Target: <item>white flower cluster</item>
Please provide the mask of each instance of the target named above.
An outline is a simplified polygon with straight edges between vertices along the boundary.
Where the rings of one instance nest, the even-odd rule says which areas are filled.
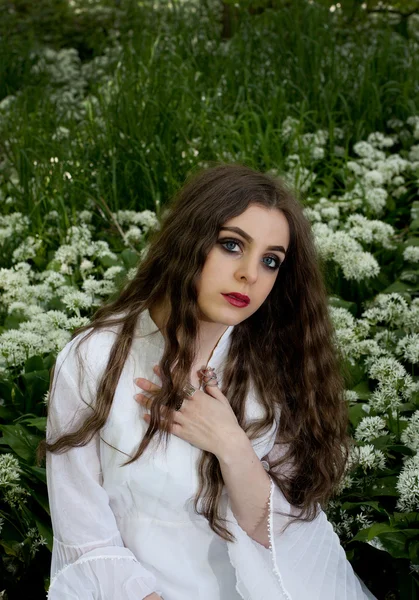
[[[401,354],[405,360],[412,364],[419,364],[419,333],[412,333],[408,334],[397,342],[396,351],[397,354]]]
[[[364,251],[362,245],[347,232],[343,231],[338,231],[334,232],[329,226],[324,223],[314,223],[312,227],[315,237],[315,241],[317,249],[321,258],[326,261],[333,261],[341,268],[343,275],[346,279],[358,281],[378,275],[380,271],[380,267],[378,262],[372,254]]]
[[[19,212],[15,212],[8,215],[0,215],[0,246],[4,245],[6,241],[9,241],[18,237],[20,238],[23,234],[27,232],[29,225],[29,218],[21,213]]]
[[[55,253],[54,259],[60,266],[60,272],[66,274],[73,274],[73,266],[78,266],[86,259],[98,259],[106,257],[116,260],[116,254],[110,250],[108,243],[102,240],[93,241],[91,230],[87,224],[84,223],[78,226],[71,226],[67,232],[66,239],[66,244],[59,247]]]
[[[374,523],[373,516],[373,508],[367,505],[361,505],[356,514],[350,514],[347,510],[342,508],[338,501],[330,500],[327,509],[327,513],[328,519],[337,535],[342,539],[350,540],[359,531],[370,526]]]
[[[30,356],[52,352],[57,354],[70,339],[72,330],[89,322],[88,317],[82,316],[81,311],[89,311],[116,291],[116,277],[126,274],[124,267],[118,264],[105,268],[97,264],[97,259],[106,258],[116,261],[118,256],[111,251],[107,242],[100,240],[96,241],[92,239],[92,228],[87,222],[91,220],[92,213],[86,210],[84,215],[79,215],[80,225],[71,226],[67,232],[64,244],[55,251],[53,260],[46,271],[38,272],[27,262],[19,261],[10,268],[0,268],[0,308],[11,315],[15,314],[22,320],[16,328],[7,330],[0,334],[0,372],[23,364]],[[140,225],[145,232],[160,225],[156,215],[150,211],[137,212],[131,211],[119,211],[115,216],[123,225],[127,224]],[[28,236],[13,255],[15,260],[20,256],[30,259],[35,256],[42,240]],[[82,279],[78,285],[71,282],[69,277],[74,275],[77,268]],[[53,300],[61,304],[61,310],[49,310],[49,303]],[[11,228],[18,224],[18,218],[13,218],[8,221]],[[140,259],[147,249],[145,245],[141,254]],[[132,269],[130,276],[135,274],[136,269]]]
[[[368,442],[373,440],[380,436],[385,435],[389,432],[386,429],[386,421],[382,417],[378,416],[368,416],[363,418],[356,428],[354,436],[356,440]]]
[[[359,466],[361,467],[364,473],[372,470],[383,469],[386,467],[386,458],[383,452],[375,447],[371,444],[364,444],[366,445],[355,446],[351,447],[350,453],[348,458],[347,469],[350,471]]]
[[[407,373],[403,365],[392,356],[384,356],[376,358],[367,357],[366,364],[369,365],[368,372],[370,378],[378,380],[378,385],[373,392],[369,401],[371,408],[377,412],[385,412],[390,409],[393,410],[400,408],[403,402],[410,400],[411,396],[417,389],[417,385],[413,380],[412,376]]]
[[[160,223],[155,213],[149,210],[145,210],[141,212],[138,212],[130,210],[120,210],[113,214],[113,215],[117,222],[122,226],[129,226],[124,235],[127,242],[136,243],[143,241],[146,233],[151,230],[158,230],[160,227]]]
[[[406,459],[400,473],[396,486],[400,495],[395,506],[403,512],[419,511],[419,453],[416,453],[415,455]]]
[[[404,259],[408,262],[412,262],[417,263],[419,262],[419,246],[409,245],[404,249],[403,254]]]
[[[330,306],[330,315],[335,329],[335,341],[342,353],[351,364],[355,364],[363,356],[365,363],[370,370],[370,377],[376,376],[381,382],[378,387],[372,395],[371,405],[381,412],[386,405],[395,408],[402,401],[408,399],[417,387],[412,378],[395,356],[396,355],[413,364],[417,363],[419,342],[419,298],[413,299],[410,304],[399,294],[378,294],[366,310],[362,313],[360,318],[356,319],[346,308]],[[405,335],[401,337],[393,332],[391,328],[405,330]],[[397,386],[391,377],[405,381],[403,386]],[[374,334],[374,331],[378,326],[384,326]],[[382,375],[388,369],[388,378]]]
[[[402,431],[401,437],[401,441],[408,447],[415,452],[419,452],[419,409],[410,417],[408,426]]]
[[[18,459],[10,453],[6,453],[0,456],[0,493],[7,504],[13,508],[22,508],[23,505],[26,504],[29,493],[26,489],[19,485],[21,470]]]

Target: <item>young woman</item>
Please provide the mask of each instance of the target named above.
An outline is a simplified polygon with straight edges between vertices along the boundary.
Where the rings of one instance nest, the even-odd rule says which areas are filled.
[[[176,196],[135,275],[116,299],[99,309],[88,326],[79,329],[58,356],[54,370],[48,412],[46,455],[48,489],[54,537],[49,600],[240,600],[355,600],[374,598],[354,572],[323,509],[343,474],[349,446],[347,406],[343,400],[344,383],[332,338],[327,297],[310,229],[300,204],[281,181],[241,165],[219,165],[196,174]]]

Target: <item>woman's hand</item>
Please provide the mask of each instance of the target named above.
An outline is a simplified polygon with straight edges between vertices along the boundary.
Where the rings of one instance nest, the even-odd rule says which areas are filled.
[[[144,600],[162,600],[162,598],[155,592],[145,597]]]
[[[228,400],[217,386],[211,385],[206,385],[205,391],[198,390],[189,398],[185,393],[185,398],[179,411],[173,410],[175,419],[169,432],[203,450],[211,452],[219,458],[237,441],[241,440],[245,434],[240,426]],[[139,378],[134,381],[142,390],[152,394],[161,388],[147,379]],[[134,396],[137,401],[146,408],[150,408],[153,399],[140,393]],[[160,377],[160,368],[156,365],[152,370]],[[150,414],[145,414],[143,419],[150,422]],[[162,418],[165,418],[166,407],[162,407]]]

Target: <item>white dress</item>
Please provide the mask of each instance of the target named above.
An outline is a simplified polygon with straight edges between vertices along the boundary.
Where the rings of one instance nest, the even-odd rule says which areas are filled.
[[[46,463],[48,491],[54,538],[48,599],[53,600],[141,600],[154,591],[166,600],[358,600],[374,597],[355,574],[323,510],[312,523],[297,523],[280,533],[286,518],[273,514],[273,510],[289,511],[290,506],[271,479],[269,532],[270,550],[248,536],[235,520],[225,488],[221,501],[222,514],[228,518],[227,527],[238,538],[236,543],[226,542],[211,530],[206,519],[193,511],[193,500],[198,484],[197,464],[202,451],[172,434],[165,455],[164,444],[156,451],[154,439],[140,459],[127,466],[119,466],[134,453],[148,426],[142,418],[144,409],[133,399],[138,390],[133,378],[143,377],[160,384],[152,369],[160,361],[165,340],[146,310],[139,319],[139,326],[116,390],[110,414],[104,427],[85,446],[73,448],[63,454],[47,453]],[[115,328],[95,332],[80,348],[87,375],[81,382],[82,399],[79,392],[79,380],[74,346],[83,334],[70,341],[58,355],[47,420],[47,441],[53,442],[63,433],[74,430],[91,413],[97,380],[104,371],[115,336]],[[221,383],[223,363],[228,351],[229,339],[233,326],[229,326],[217,345],[210,361]],[[261,459],[272,452],[279,416],[270,430],[252,443],[257,456]],[[251,393],[246,400],[246,415],[248,419],[258,418],[262,410]]]

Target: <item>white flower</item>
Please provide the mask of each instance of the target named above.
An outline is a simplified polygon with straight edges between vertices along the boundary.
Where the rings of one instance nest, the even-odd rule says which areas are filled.
[[[394,326],[399,326],[403,327],[406,318],[409,311],[408,305],[405,299],[398,293],[391,293],[389,294],[378,294],[371,305],[371,307],[363,312],[362,317],[367,320],[372,324],[377,324],[380,322],[388,323]]]
[[[419,363],[419,334],[417,333],[408,334],[401,339],[399,341],[396,348],[396,352],[402,354],[405,360],[412,364],[416,364]]]
[[[413,145],[410,150],[408,156],[410,161],[413,162],[419,161],[419,144],[415,145]]]
[[[376,170],[370,170],[372,171],[367,171],[364,176],[364,181],[366,186],[371,187],[381,187],[384,183],[384,178],[380,171]]]
[[[0,245],[2,245],[11,238],[15,238],[21,235],[26,232],[29,226],[29,218],[21,213],[20,212],[16,212],[8,215],[0,215]]]
[[[419,409],[410,418],[408,426],[403,431],[401,435],[401,441],[413,451],[418,452],[419,450]]]
[[[352,446],[348,460],[351,472],[353,466],[361,466],[364,472],[370,469],[384,469],[386,465],[386,460],[385,456],[381,450],[377,449],[372,444],[368,444],[361,446]]]
[[[352,257],[348,257],[347,262],[341,265],[344,277],[349,280],[361,281],[361,280],[377,276],[380,272],[380,268],[378,262],[372,254],[366,252],[354,254]]]
[[[419,452],[413,456],[406,459],[400,473],[396,486],[400,496],[396,503],[396,507],[403,512],[419,511]]]
[[[121,266],[112,266],[105,271],[104,275],[104,279],[108,279],[110,280],[115,279],[116,276],[120,273],[124,271],[124,268]]]
[[[314,208],[310,207],[304,207],[303,212],[306,217],[311,223],[316,222],[321,222],[322,218],[320,212]]]
[[[128,243],[133,242],[140,242],[143,238],[143,233],[141,229],[139,227],[135,226],[131,226],[127,231],[125,234],[125,238]]]
[[[388,148],[394,145],[394,140],[388,136],[384,136],[382,133],[378,132],[374,132],[369,135],[367,139],[368,143],[378,148]]]
[[[387,192],[384,188],[377,187],[366,189],[365,194],[365,199],[369,208],[375,213],[378,214],[382,213],[383,210],[386,205],[387,196],[388,196]]]
[[[311,156],[313,160],[320,160],[324,158],[325,156],[325,152],[324,148],[317,146],[315,146],[311,151]]]
[[[382,435],[385,435],[386,422],[382,417],[378,416],[368,416],[364,417],[357,427],[354,435],[355,439],[363,441],[370,441]]]
[[[385,153],[380,150],[376,149],[373,145],[365,141],[360,141],[354,144],[353,149],[356,154],[362,158],[366,159],[375,160],[385,160]]]
[[[348,231],[353,237],[360,241],[370,244],[374,242],[381,244],[383,247],[391,249],[395,247],[391,239],[395,234],[395,229],[391,225],[378,220],[369,220],[364,215],[358,214],[354,214],[349,216],[343,228]]]
[[[81,308],[86,309],[91,307],[92,303],[92,297],[84,292],[75,289],[66,292],[63,296],[62,299],[63,302],[68,309],[73,312],[77,312]]]
[[[39,237],[28,236],[20,245],[20,246],[13,251],[12,256],[14,262],[24,261],[28,259],[33,259],[37,255],[38,251],[42,248],[43,242]]]
[[[344,394],[346,402],[356,402],[359,398],[359,397],[358,393],[354,390],[345,390]]]
[[[10,453],[0,454],[0,486],[4,487],[15,484],[16,482],[20,480],[20,475],[21,471],[18,459]]]
[[[355,161],[348,161],[346,166],[349,170],[353,172],[356,176],[361,177],[367,172],[367,169],[361,164]]]
[[[281,137],[286,140],[287,140],[291,137],[296,134],[297,131],[300,124],[298,120],[292,117],[288,116],[289,117],[286,117],[282,124],[281,131]]]
[[[321,257],[326,260],[333,260],[341,267],[343,274],[346,279],[353,279],[359,281],[376,275],[381,271],[378,263],[372,254],[363,251],[362,246],[346,232],[342,231],[332,231],[325,223],[314,223],[312,227],[315,237],[315,241],[317,249]]]
[[[378,380],[380,384],[398,389],[400,385],[404,385],[407,377],[409,377],[403,365],[394,357],[381,357],[373,361],[368,370],[371,378]]]
[[[94,263],[91,261],[87,259],[83,259],[80,264],[80,270],[81,272],[85,272],[93,270],[95,267]]]
[[[419,246],[415,246],[411,245],[405,248],[403,252],[403,256],[406,261],[411,262],[419,262]]]

